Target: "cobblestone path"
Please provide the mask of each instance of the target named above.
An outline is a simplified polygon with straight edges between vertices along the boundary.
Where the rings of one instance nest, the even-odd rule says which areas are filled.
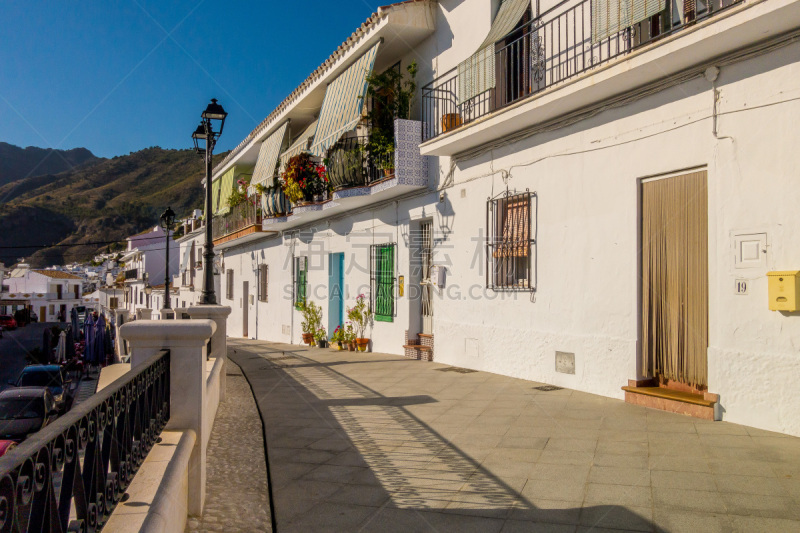
[[[220,403],[208,446],[207,491],[205,507],[202,519],[188,518],[186,533],[203,532],[231,533],[236,532],[272,532],[271,526],[262,425],[251,390],[239,367],[229,360],[227,368],[227,400]]]

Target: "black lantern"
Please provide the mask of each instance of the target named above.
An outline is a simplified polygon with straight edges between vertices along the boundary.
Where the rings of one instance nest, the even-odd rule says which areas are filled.
[[[160,225],[165,231],[166,238],[165,283],[164,309],[170,309],[170,264],[169,259],[171,231],[175,221],[175,214],[169,206],[166,211],[160,216]]]
[[[203,258],[204,258],[204,271],[200,301],[200,305],[217,305],[214,287],[214,260],[212,224],[213,217],[212,204],[212,157],[215,144],[222,132],[227,114],[216,99],[212,99],[201,115],[201,123],[192,135],[196,151],[203,156],[206,168],[205,177],[205,238]],[[218,131],[214,132],[214,122],[219,124]],[[201,141],[205,140],[205,147],[201,148]]]

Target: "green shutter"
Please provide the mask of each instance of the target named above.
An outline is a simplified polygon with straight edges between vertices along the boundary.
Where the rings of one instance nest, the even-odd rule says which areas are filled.
[[[387,322],[392,322],[394,314],[394,245],[379,247],[376,261],[377,265],[376,286],[376,299],[375,320]]]
[[[295,258],[295,307],[299,308],[301,304],[305,302],[307,291],[307,258],[303,257]]]

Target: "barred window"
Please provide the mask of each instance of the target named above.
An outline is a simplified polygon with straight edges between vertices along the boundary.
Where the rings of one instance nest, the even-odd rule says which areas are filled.
[[[234,297],[233,292],[234,294],[234,271],[231,269],[227,269],[226,274],[226,298],[231,301]]]
[[[371,245],[371,288],[372,308],[375,314],[375,320],[379,321],[392,322],[395,315],[395,252],[396,244]]]
[[[532,255],[534,241],[532,237],[531,223],[532,201],[534,194],[527,191],[523,193],[513,194],[505,192],[501,197],[489,200],[487,204],[487,249],[486,258],[487,264],[486,279],[487,287],[499,291],[533,291],[532,274]]]
[[[305,302],[307,293],[307,278],[308,262],[307,257],[294,257],[294,303],[296,308],[298,308]]]
[[[259,267],[258,292],[259,297],[259,301],[264,302],[268,302],[268,271],[269,273],[268,265],[262,263]]]

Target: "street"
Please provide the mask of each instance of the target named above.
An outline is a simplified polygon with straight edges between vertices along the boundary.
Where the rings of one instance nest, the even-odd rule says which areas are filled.
[[[29,351],[37,347],[41,347],[43,332],[46,327],[52,327],[55,323],[33,323],[13,331],[3,330],[3,337],[0,341],[0,392],[8,387],[8,381],[16,379],[27,363],[25,356]]]

